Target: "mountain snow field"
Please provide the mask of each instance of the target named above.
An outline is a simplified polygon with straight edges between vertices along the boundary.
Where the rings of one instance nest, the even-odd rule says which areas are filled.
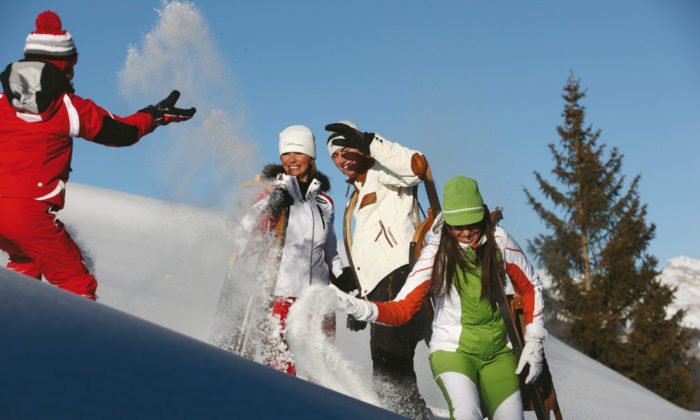
[[[684,309],[687,311],[684,320],[684,325],[691,328],[700,329],[700,261],[682,256],[668,260],[667,266],[663,270],[661,277],[663,283],[676,287],[675,299],[669,308],[672,313],[679,309]]]
[[[332,295],[315,288],[312,304],[303,304],[289,322],[290,346],[301,353],[296,357],[302,379],[291,377],[209,345],[219,295],[236,242],[242,209],[224,214],[73,183],[68,186],[66,207],[59,215],[83,250],[85,258],[99,282],[97,304],[0,268],[0,338],[0,358],[5,364],[0,382],[0,418],[276,418],[283,416],[306,418],[392,418],[393,414],[373,406],[368,330],[353,334],[344,328],[345,314],[337,314],[337,339],[324,341],[313,329],[303,326],[322,308],[332,308]],[[592,419],[697,419],[693,413],[678,407],[550,336],[544,346],[565,420]],[[681,258],[670,261],[663,278],[681,278],[676,305],[690,308],[689,323],[700,317],[696,284],[700,281],[700,261]],[[419,388],[439,419],[449,416],[446,405],[430,374],[427,346],[420,344],[415,359]],[[234,281],[256,281],[248,276]]]

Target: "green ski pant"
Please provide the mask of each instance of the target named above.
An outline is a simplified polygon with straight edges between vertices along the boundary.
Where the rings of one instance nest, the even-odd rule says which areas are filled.
[[[505,347],[488,360],[484,360],[469,354],[459,351],[454,352],[439,350],[430,354],[430,362],[433,375],[447,402],[450,412],[450,417],[454,419],[482,419],[480,398],[489,414],[490,419],[523,419],[523,411],[518,378],[514,373],[517,363],[516,359],[509,347]]]

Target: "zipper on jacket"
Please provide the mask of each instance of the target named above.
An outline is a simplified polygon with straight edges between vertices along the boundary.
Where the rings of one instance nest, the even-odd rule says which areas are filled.
[[[321,209],[320,205],[316,204],[318,205],[316,206],[319,212],[319,215],[322,222],[323,229],[325,232],[326,228],[325,221],[323,217],[322,209]]]
[[[309,257],[309,285],[313,284],[312,283],[313,275],[313,253],[314,247],[315,225],[315,219],[313,216],[313,210],[314,209],[310,208],[312,219],[311,217],[312,224],[311,229],[311,241]],[[311,207],[310,202],[309,205]]]

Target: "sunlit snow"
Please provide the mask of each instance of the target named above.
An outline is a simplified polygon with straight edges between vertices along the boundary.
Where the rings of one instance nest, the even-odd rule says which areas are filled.
[[[67,208],[61,212],[61,218],[69,226],[88,256],[99,282],[97,307],[114,308],[190,337],[206,348],[216,349],[208,344],[214,324],[214,316],[221,288],[236,241],[237,215],[218,213],[82,185],[69,184]],[[545,347],[564,416],[568,419],[621,419],[696,418],[693,414],[676,406],[549,336]],[[332,306],[331,295],[322,288],[314,288],[297,303],[289,318],[289,341],[301,376],[315,383],[373,404],[377,403],[370,387],[371,369],[367,331],[352,333],[344,328],[345,314],[338,314],[336,339],[331,341],[314,328],[320,314]],[[420,343],[415,360],[420,388],[428,403],[440,417],[447,415],[445,402],[431,377],[425,344]],[[37,331],[33,341],[26,342],[13,337],[17,332],[6,325],[2,329],[4,347],[11,342],[14,349],[39,346],[49,351],[61,337],[61,323],[50,331]],[[127,373],[134,381],[167,382],[172,380],[168,371],[148,372],[147,379],[136,369]],[[42,364],[25,364],[21,369],[38,386],[48,378]],[[214,363],[223,363],[222,370],[237,375],[234,370],[226,370],[223,365],[247,363],[230,354],[233,361],[227,361],[226,353],[217,350]],[[131,351],[120,355],[109,355],[120,360],[104,368],[121,370],[130,363]],[[110,389],[115,397],[129,393],[129,384],[117,381]],[[105,324],[101,334],[108,338],[113,328],[120,328],[118,321]],[[0,403],[13,398],[12,389],[5,388],[0,395]],[[91,305],[79,299],[64,299],[62,305]],[[107,382],[113,373],[99,369],[94,375]],[[40,408],[42,398],[48,398],[46,392],[39,392],[31,397]],[[2,306],[7,306],[17,299],[4,293]],[[255,388],[256,375],[245,377],[251,389]],[[288,379],[283,375],[260,376],[260,381],[278,378]],[[196,360],[208,352],[192,351],[190,356]],[[66,338],[74,339],[74,333],[66,326]],[[273,400],[291,398],[285,395],[267,396]],[[247,408],[267,412],[267,407]],[[238,280],[254,282],[254,278],[246,277]],[[108,346],[93,351],[111,351]],[[140,327],[143,335],[152,333]],[[266,372],[272,369],[257,365]],[[295,383],[303,379],[288,378]],[[250,404],[261,404],[249,398]],[[27,314],[33,309],[27,304]],[[207,388],[204,380],[199,386]]]

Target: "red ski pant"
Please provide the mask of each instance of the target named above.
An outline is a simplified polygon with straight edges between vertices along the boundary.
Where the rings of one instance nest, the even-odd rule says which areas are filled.
[[[0,201],[0,249],[10,254],[7,268],[40,280],[42,275],[52,284],[63,289],[94,300],[97,283],[86,267],[79,249],[55,214],[50,211],[51,206],[47,203],[30,199],[2,197]]]
[[[285,372],[296,377],[296,367],[289,351],[285,335],[287,319],[290,308],[297,299],[294,297],[283,297],[275,296],[273,301],[272,312],[274,318],[279,324],[280,336],[275,340],[268,340],[267,345],[273,347],[269,353],[272,353],[266,363],[266,365],[280,371]],[[334,339],[335,337],[335,313],[331,313],[324,317],[322,328],[325,335]]]
[[[271,347],[269,358],[266,362],[267,365],[277,370],[288,373],[289,375],[296,376],[296,368],[294,362],[289,353],[288,345],[285,337],[287,317],[290,309],[296,298],[292,297],[287,298],[279,297],[275,297],[273,301],[272,312],[274,318],[279,324],[279,337],[274,337],[274,339],[269,339],[267,345]]]

